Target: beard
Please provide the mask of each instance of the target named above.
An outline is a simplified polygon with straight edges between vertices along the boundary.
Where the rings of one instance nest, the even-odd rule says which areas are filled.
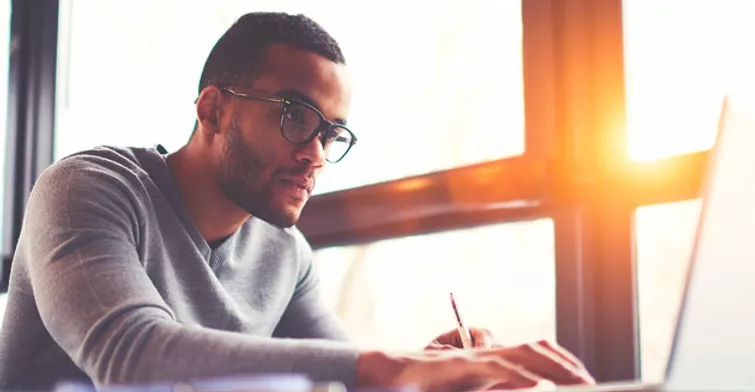
[[[276,207],[274,189],[275,171],[266,179],[265,170],[273,165],[263,154],[249,146],[244,141],[237,120],[233,117],[230,122],[221,158],[219,186],[226,196],[246,212],[276,226],[284,228],[293,226],[298,219],[300,213]]]

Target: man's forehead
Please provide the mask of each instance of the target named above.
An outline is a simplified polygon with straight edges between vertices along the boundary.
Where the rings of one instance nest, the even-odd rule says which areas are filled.
[[[264,65],[253,86],[272,93],[277,93],[281,91],[297,91],[308,99],[328,116],[345,117],[351,95],[349,77],[345,65],[335,63],[324,57],[309,51],[282,44],[273,44],[268,48]],[[289,97],[295,99],[300,97]]]

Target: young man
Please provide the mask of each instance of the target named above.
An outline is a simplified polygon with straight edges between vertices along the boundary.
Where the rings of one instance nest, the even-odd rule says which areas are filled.
[[[278,13],[253,13],[242,16],[220,39],[207,58],[196,103],[196,127],[187,145],[169,156],[155,149],[102,147],[72,155],[52,165],[38,180],[30,198],[12,269],[7,310],[0,340],[0,387],[7,389],[46,389],[63,379],[89,380],[97,385],[206,378],[255,373],[303,373],[315,380],[338,380],[352,387],[381,387],[414,384],[429,390],[451,390],[494,385],[498,387],[528,387],[545,378],[559,384],[592,383],[592,379],[579,362],[555,344],[539,343],[507,348],[493,348],[485,331],[474,329],[478,350],[431,350],[410,354],[359,351],[347,342],[340,321],[321,304],[309,246],[294,226],[326,162],[339,162],[357,140],[345,124],[351,94],[344,57],[332,37],[309,18]],[[429,348],[459,347],[456,332],[441,334]],[[150,126],[139,121],[137,111],[134,126]],[[144,93],[160,93],[148,85]]]

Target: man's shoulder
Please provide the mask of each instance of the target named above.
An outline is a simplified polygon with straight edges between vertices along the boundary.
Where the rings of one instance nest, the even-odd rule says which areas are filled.
[[[141,175],[145,173],[144,164],[145,158],[154,158],[159,156],[157,152],[153,149],[130,147],[107,146],[103,145],[71,154],[64,157],[51,165],[47,170],[54,172],[58,171],[77,170],[84,168],[91,168],[115,174],[127,174]]]
[[[68,195],[85,194],[96,196],[98,192],[113,193],[117,188],[119,195],[121,190],[133,189],[148,177],[144,167],[144,162],[150,155],[149,149],[126,147],[99,146],[91,149],[81,151],[64,157],[55,162],[45,169],[35,183],[32,193],[51,193],[65,190]]]

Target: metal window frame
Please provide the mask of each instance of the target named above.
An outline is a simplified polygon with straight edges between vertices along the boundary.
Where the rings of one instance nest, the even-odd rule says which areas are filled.
[[[58,0],[12,0],[9,66],[7,133],[5,152],[5,165],[3,213],[2,264],[3,274],[2,289],[7,290],[11,262],[20,231],[27,200],[34,182],[45,168],[52,163],[53,151],[58,24]]]

